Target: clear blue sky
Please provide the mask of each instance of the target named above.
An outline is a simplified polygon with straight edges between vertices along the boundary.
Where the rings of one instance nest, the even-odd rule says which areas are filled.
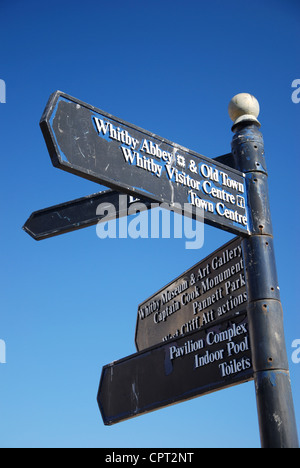
[[[300,6],[297,0],[212,1],[196,0],[109,1],[95,0],[53,0],[49,2],[14,0],[0,0],[0,79],[6,80],[6,104],[0,104],[1,204],[1,263],[0,338],[7,343],[7,364],[0,364],[0,447],[256,447],[260,445],[253,381],[109,427],[103,426],[96,400],[102,365],[134,353],[134,335],[138,304],[234,236],[215,228],[205,227],[205,246],[199,251],[184,249],[185,240],[147,239],[99,239],[94,227],[37,243],[22,231],[22,226],[32,211],[96,192],[101,189],[96,184],[53,168],[39,126],[39,121],[50,93],[58,89],[119,117],[209,157],[215,157],[229,152],[232,135],[227,109],[230,98],[241,91],[256,95],[261,107],[260,120],[265,143],[278,272],[284,313],[285,330],[298,428],[300,423],[300,365],[292,362],[292,341],[300,338],[299,299],[299,123],[300,105],[292,102],[292,81],[299,78]]]

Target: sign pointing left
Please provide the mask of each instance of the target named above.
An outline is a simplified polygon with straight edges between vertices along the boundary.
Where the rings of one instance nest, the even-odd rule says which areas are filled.
[[[120,218],[128,215],[128,208],[138,199],[125,195],[120,195],[117,191],[108,190],[91,195],[40,210],[33,212],[26,222],[23,227],[24,231],[36,240],[41,240],[77,230],[94,225],[103,221],[109,221],[108,215],[104,215],[105,209],[105,205],[114,207],[113,211],[114,215],[111,219]],[[139,204],[139,209],[144,206],[150,210],[151,204],[148,200],[143,200],[143,204]],[[101,213],[97,212],[97,208],[101,203]]]
[[[183,209],[191,216],[196,217],[198,208],[204,211],[204,222],[233,233],[248,236],[251,230],[248,211],[246,183],[244,174],[223,164],[218,159],[210,159],[98,109],[61,92],[57,91],[50,98],[43,115],[40,124],[53,165],[66,171],[124,193],[140,198],[146,198],[150,201],[167,204],[182,215]]]

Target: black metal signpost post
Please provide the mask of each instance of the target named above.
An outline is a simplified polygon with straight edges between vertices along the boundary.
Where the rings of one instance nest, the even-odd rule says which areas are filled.
[[[268,448],[298,448],[298,439],[291,388],[283,325],[283,316],[278,283],[274,251],[273,235],[268,193],[266,161],[264,155],[264,145],[262,135],[259,130],[260,125],[257,119],[259,111],[259,106],[255,98],[249,95],[240,94],[234,97],[229,106],[229,113],[234,123],[232,129],[235,134],[232,143],[232,151],[237,168],[246,173],[248,198],[251,220],[251,236],[242,240],[246,269],[246,279],[248,294],[248,315],[258,413],[262,446]]]

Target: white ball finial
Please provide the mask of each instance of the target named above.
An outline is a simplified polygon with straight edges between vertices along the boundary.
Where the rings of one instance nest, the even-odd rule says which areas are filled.
[[[233,126],[244,121],[251,121],[261,126],[257,118],[259,114],[260,110],[259,104],[257,100],[253,95],[246,93],[239,93],[232,98],[229,104],[228,110],[230,118],[234,122]]]

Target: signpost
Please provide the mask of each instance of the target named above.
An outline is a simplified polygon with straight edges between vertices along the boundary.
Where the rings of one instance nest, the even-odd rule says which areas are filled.
[[[253,96],[243,93],[234,97],[230,103],[229,112],[234,123],[233,130],[232,154],[210,159],[111,115],[58,91],[50,97],[40,123],[53,165],[59,168],[134,197],[142,198],[147,209],[151,208],[151,202],[165,203],[164,207],[197,218],[197,209],[204,210],[204,222],[240,236],[200,262],[139,306],[136,331],[136,345],[139,352],[103,368],[98,395],[98,403],[105,424],[113,424],[144,413],[240,383],[254,378],[262,447],[299,447],[284,337],[282,313],[276,269],[263,142],[258,123],[259,104]],[[110,191],[96,194],[33,213],[23,228],[35,239],[42,239],[100,222],[103,215],[97,215],[97,204],[113,203],[117,217],[127,216],[127,203],[121,206],[118,193]]]
[[[110,425],[161,408],[251,380],[253,376],[247,318],[244,312],[234,317],[222,321],[212,326],[207,326],[197,331],[172,340],[167,343],[161,344],[108,365],[103,368],[97,399],[104,423]]]
[[[140,351],[159,343],[195,330],[212,323],[221,318],[228,318],[245,309],[247,302],[247,296],[241,242],[241,238],[235,238],[200,262],[148,299],[139,305],[135,338],[137,350]]]
[[[204,222],[231,232],[245,236],[249,235],[251,228],[248,214],[247,195],[244,174],[221,163],[217,160],[210,159],[122,120],[107,113],[58,91],[51,96],[40,123],[43,134],[54,166],[124,193],[140,198],[146,198],[151,201],[168,204],[173,209],[181,214],[184,206],[191,216],[196,216],[197,208],[204,209]]]

